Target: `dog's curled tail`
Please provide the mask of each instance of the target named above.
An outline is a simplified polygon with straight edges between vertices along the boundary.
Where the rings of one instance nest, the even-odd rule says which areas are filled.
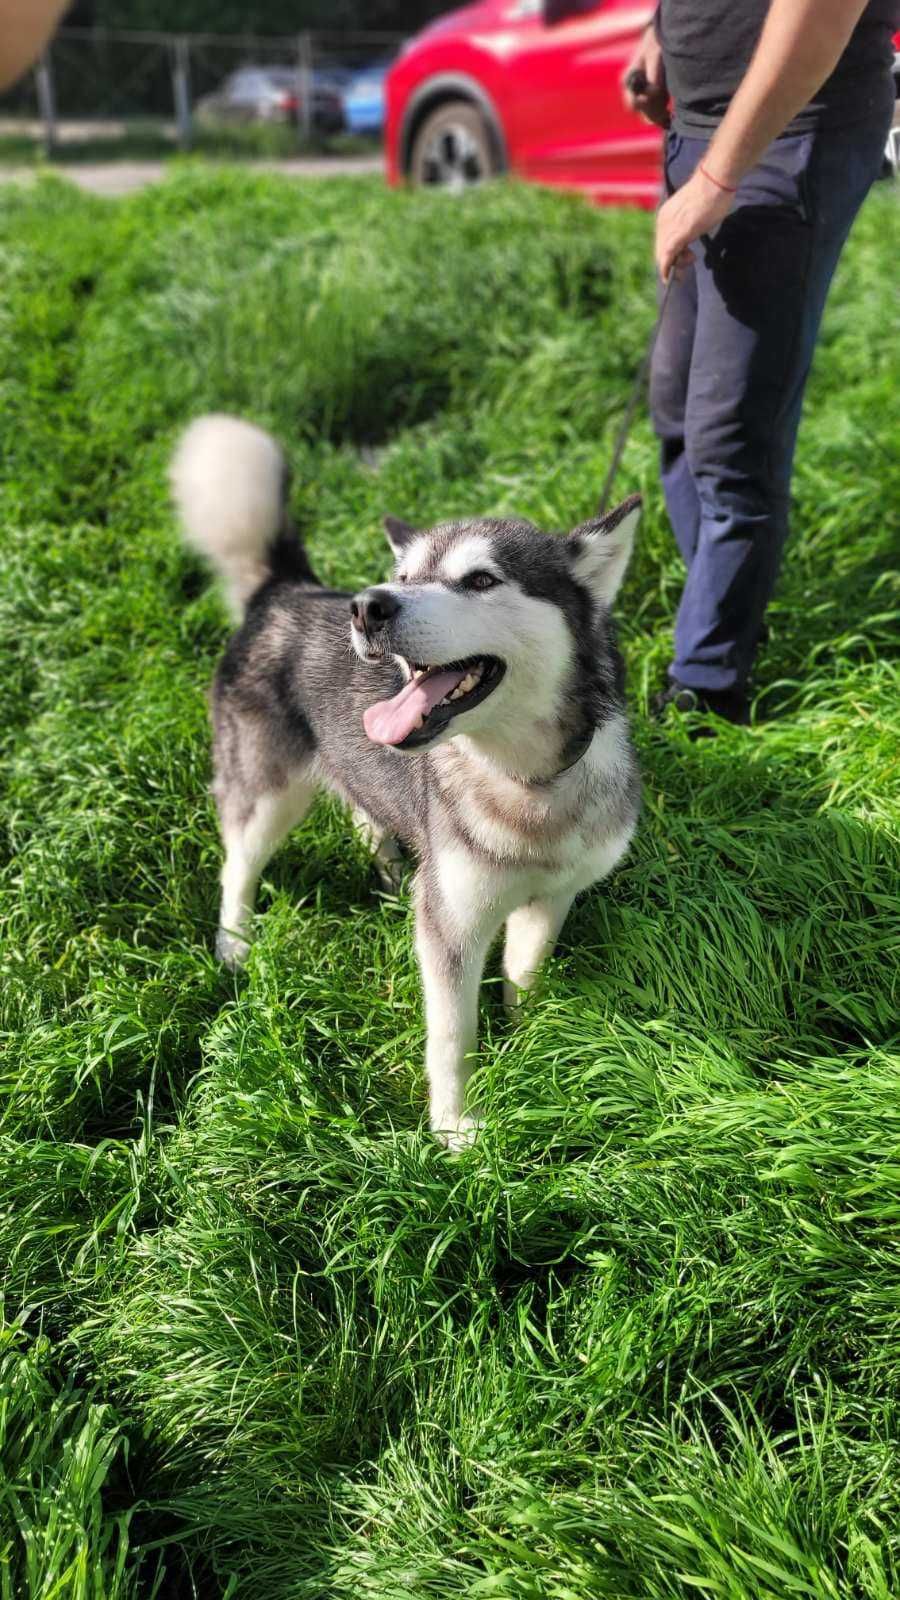
[[[170,484],[186,541],[209,560],[224,581],[231,608],[240,621],[255,590],[272,577],[318,583],[288,512],[289,468],[281,448],[267,432],[244,420],[220,413],[195,418],[182,435],[170,464]]]

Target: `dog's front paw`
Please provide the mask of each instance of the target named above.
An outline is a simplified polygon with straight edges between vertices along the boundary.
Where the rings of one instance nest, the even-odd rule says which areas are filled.
[[[516,1025],[521,1021],[523,1012],[523,1005],[527,992],[511,979],[505,978],[503,984],[503,1003],[507,1018],[511,1024]]]
[[[474,1145],[483,1123],[482,1118],[472,1113],[464,1113],[455,1117],[450,1113],[443,1115],[432,1115],[432,1129],[438,1139],[450,1152],[458,1153]]]
[[[377,858],[375,863],[377,875],[382,888],[387,893],[393,896],[399,894],[403,887],[406,867],[403,857],[399,855],[388,860]]]
[[[223,928],[218,929],[215,944],[215,950],[216,958],[231,971],[236,971],[244,965],[249,955],[250,945],[248,941],[240,936]]]

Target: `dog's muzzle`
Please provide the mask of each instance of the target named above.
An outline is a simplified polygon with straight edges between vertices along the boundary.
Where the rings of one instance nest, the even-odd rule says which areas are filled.
[[[446,662],[418,662],[395,650],[398,630],[394,625],[403,610],[403,601],[390,586],[378,586],[359,592],[350,602],[352,641],[356,654],[370,664],[393,662],[403,670],[405,678],[391,695],[370,705],[363,714],[363,725],[370,740],[375,744],[408,750],[430,743],[445,729],[453,717],[472,708],[494,690],[506,671],[505,664],[491,654]]]
[[[397,614],[401,608],[400,600],[386,587],[372,587],[357,594],[350,602],[351,624],[356,632],[364,635],[367,640],[371,641],[374,635],[379,634]]]

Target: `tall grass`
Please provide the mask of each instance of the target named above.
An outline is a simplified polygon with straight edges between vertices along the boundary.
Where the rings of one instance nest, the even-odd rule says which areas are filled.
[[[489,992],[480,1072],[487,1126],[476,1148],[453,1161],[423,1131],[422,1025],[405,902],[382,896],[337,807],[323,803],[270,866],[247,977],[235,982],[211,960],[218,848],[209,800],[204,691],[227,628],[219,600],[177,539],[165,496],[164,465],[177,429],[200,408],[232,408],[278,430],[295,466],[293,508],[323,576],[353,586],[387,570],[379,518],[388,509],[414,520],[515,509],[547,526],[571,526],[592,509],[628,386],[652,323],[648,219],[510,187],[453,203],[352,182],[315,186],[186,167],[161,187],[112,206],[47,179],[33,192],[0,191],[5,298],[0,325],[3,414],[0,754],[5,788],[0,1009],[0,1242],[6,1318],[0,1375],[0,1595],[135,1600],[137,1596],[402,1597],[889,1600],[900,1588],[898,898],[898,644],[894,282],[900,215],[892,193],[872,195],[841,263],[811,384],[798,464],[792,538],[758,678],[757,725],[692,746],[680,726],[651,726],[645,704],[666,662],[681,572],[664,517],[646,421],[628,444],[619,488],[647,496],[640,549],[619,608],[647,798],[634,852],[611,884],[580,903],[521,1030],[511,1037]]]

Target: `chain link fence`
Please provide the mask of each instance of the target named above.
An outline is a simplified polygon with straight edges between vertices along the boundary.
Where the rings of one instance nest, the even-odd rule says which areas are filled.
[[[62,28],[31,75],[0,99],[0,138],[39,145],[55,155],[89,146],[93,152],[126,144],[158,145],[159,150],[220,147],[230,152],[276,154],[314,147],[348,148],[353,140],[378,141],[382,130],[384,77],[403,40],[395,32],[301,33],[292,36],[210,35]]]

